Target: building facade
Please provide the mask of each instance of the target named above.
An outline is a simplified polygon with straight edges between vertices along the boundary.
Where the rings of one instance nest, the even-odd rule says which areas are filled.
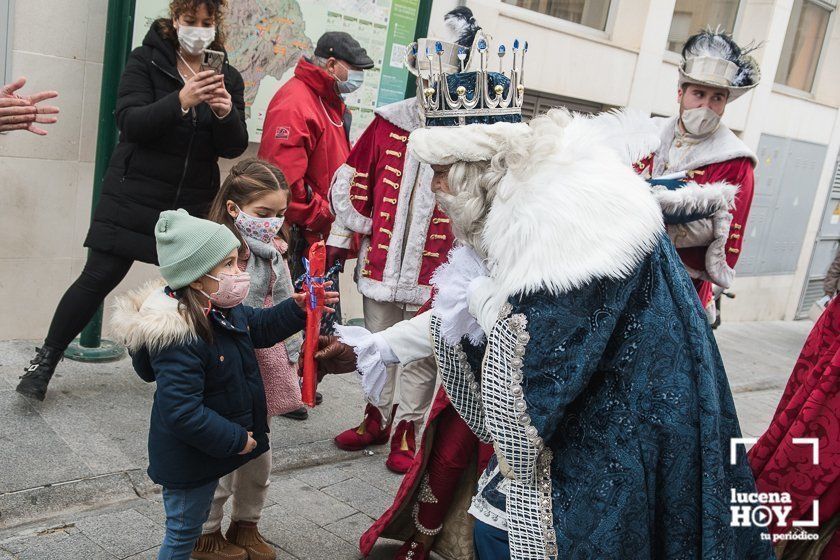
[[[840,138],[840,29],[836,0],[457,0],[433,0],[431,33],[444,14],[460,3],[471,7],[478,21],[496,40],[509,43],[518,37],[530,42],[526,71],[529,116],[559,104],[584,112],[627,106],[660,116],[676,113],[678,48],[688,35],[707,25],[729,29],[741,45],[755,40],[763,77],[760,85],[727,108],[724,120],[759,155],[755,198],[734,290],[738,297],[723,304],[724,321],[794,319],[819,293],[817,286],[835,252],[840,234],[840,179],[836,168]],[[5,313],[0,325],[0,339],[37,339],[44,336],[56,303],[85,263],[83,242],[89,220],[102,67],[107,0],[0,0],[0,74],[7,82],[21,74],[29,78],[28,91],[59,90],[60,121],[45,138],[19,133],[0,136],[0,187],[5,203],[0,206],[0,289]],[[360,316],[360,300],[350,277],[342,283],[346,317]],[[117,293],[155,276],[155,268],[137,263]]]

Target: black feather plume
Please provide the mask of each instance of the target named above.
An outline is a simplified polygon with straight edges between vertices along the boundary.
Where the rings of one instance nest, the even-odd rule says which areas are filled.
[[[446,24],[454,33],[457,37],[456,43],[468,49],[471,47],[476,34],[481,28],[476,23],[475,19],[471,10],[463,5],[450,11],[443,17]]]

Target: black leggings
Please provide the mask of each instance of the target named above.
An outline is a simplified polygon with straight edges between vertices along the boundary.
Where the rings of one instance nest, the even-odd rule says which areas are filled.
[[[46,346],[63,351],[83,329],[91,319],[108,294],[120,283],[127,274],[134,260],[107,253],[91,250],[81,275],[67,290],[58,305],[45,341]]]

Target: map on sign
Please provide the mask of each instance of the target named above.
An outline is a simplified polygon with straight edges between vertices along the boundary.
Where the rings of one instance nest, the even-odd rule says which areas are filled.
[[[327,2],[316,0],[230,0],[226,14],[226,46],[231,64],[241,73],[245,84],[246,118],[251,141],[259,143],[262,132],[262,124],[270,101],[281,85],[291,77],[300,56],[311,56],[319,36],[327,31],[347,31],[365,48],[375,64],[374,68],[366,71],[364,84],[359,90],[347,96],[345,101],[353,116],[351,139],[357,138],[374,117],[373,110],[378,106],[403,99],[409,73],[403,68],[403,56],[407,45],[412,42],[418,13],[419,0],[334,0]],[[133,45],[139,47],[154,19],[168,16],[168,0],[136,0]]]

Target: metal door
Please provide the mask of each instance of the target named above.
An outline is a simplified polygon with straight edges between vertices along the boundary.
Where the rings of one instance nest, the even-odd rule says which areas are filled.
[[[758,151],[759,162],[756,170],[755,193],[747,225],[743,256],[739,260],[737,271],[740,276],[791,274],[795,272],[813,204],[826,151],[826,146],[817,144],[762,134]]]

